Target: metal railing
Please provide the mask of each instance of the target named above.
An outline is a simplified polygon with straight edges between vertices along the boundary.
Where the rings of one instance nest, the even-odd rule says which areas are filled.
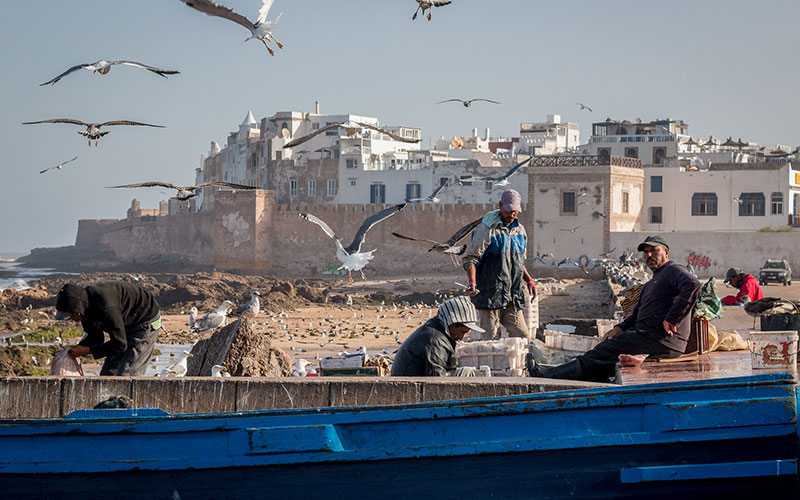
[[[541,156],[535,156],[531,161],[530,166],[535,167],[572,167],[595,166],[618,166],[632,168],[642,168],[642,159],[624,157],[609,155],[543,155]]]

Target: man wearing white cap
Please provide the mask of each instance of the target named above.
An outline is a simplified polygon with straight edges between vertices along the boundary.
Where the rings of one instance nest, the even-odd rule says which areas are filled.
[[[517,217],[522,211],[521,196],[516,190],[508,189],[502,193],[497,210],[487,213],[472,233],[470,244],[461,259],[469,281],[468,291],[479,314],[479,325],[486,330],[485,339],[495,339],[499,337],[499,326],[503,325],[511,337],[519,337],[526,338],[528,330],[524,317],[526,286],[532,299],[536,294],[534,281],[525,267],[527,239],[526,231]]]
[[[468,296],[459,296],[442,303],[436,316],[430,319],[407,338],[396,354],[391,372],[391,376],[474,376],[474,370],[463,370],[458,368],[455,353],[456,342],[463,339],[471,330],[479,333],[485,331],[477,325],[478,315]]]

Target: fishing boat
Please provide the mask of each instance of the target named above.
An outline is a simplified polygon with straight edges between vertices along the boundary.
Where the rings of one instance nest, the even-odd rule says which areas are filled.
[[[369,406],[195,414],[169,414],[157,408],[76,411],[63,418],[0,420],[0,490],[4,499],[33,498],[197,499],[330,498],[598,498],[726,498],[798,498],[798,392],[791,372],[722,379],[587,389],[525,395],[388,406]]]

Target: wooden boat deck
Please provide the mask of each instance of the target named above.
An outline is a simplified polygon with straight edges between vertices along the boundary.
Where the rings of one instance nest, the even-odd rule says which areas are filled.
[[[761,369],[751,369],[751,353],[747,351],[728,351],[726,352],[713,352],[697,356],[694,360],[667,363],[652,361],[647,361],[638,367],[617,367],[617,383],[627,386],[631,385],[669,382],[692,381],[745,376],[786,371],[786,368]]]

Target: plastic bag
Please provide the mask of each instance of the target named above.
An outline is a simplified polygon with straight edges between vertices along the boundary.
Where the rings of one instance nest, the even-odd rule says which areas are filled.
[[[693,309],[693,318],[711,320],[716,319],[721,317],[721,302],[715,291],[715,281],[712,276],[702,287]]]
[[[50,375],[59,376],[82,376],[84,375],[81,364],[79,359],[73,358],[69,353],[67,348],[56,353],[51,364]]]

